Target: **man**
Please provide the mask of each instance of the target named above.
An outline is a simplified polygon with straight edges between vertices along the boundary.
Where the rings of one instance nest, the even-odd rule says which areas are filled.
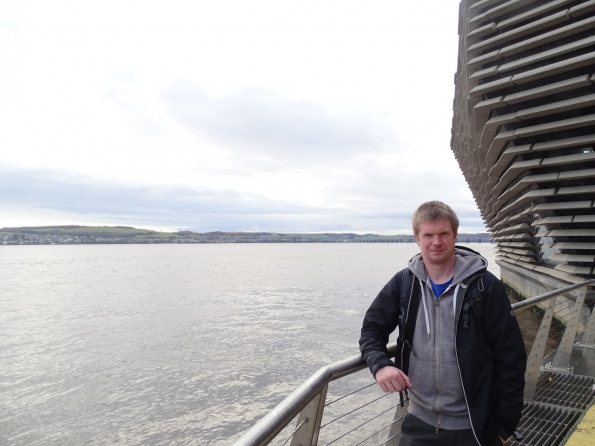
[[[360,346],[361,352],[377,382],[384,392],[405,392],[409,400],[408,413],[403,422],[399,446],[419,445],[488,446],[499,445],[512,435],[519,421],[523,405],[524,375],[526,364],[526,355],[519,327],[502,283],[487,270],[487,261],[476,252],[455,245],[459,221],[453,210],[441,201],[431,201],[421,205],[412,216],[414,236],[421,252],[410,260],[408,267],[393,277],[378,295],[366,313],[361,331]],[[386,346],[390,333],[399,325],[398,352],[393,363],[388,356]]]

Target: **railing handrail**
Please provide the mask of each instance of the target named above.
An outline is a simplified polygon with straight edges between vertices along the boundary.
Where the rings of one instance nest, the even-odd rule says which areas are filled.
[[[366,368],[366,364],[361,355],[359,354],[322,367],[305,381],[236,441],[233,446],[260,446],[268,444],[280,431],[288,425],[324,387],[332,381]],[[529,308],[542,302],[583,287],[595,284],[595,279],[591,279],[554,290],[532,298],[512,304],[513,310],[517,311]],[[388,355],[392,358],[396,353],[397,347],[396,342],[387,344]]]
[[[523,300],[524,301],[517,302],[512,305],[513,310],[517,311],[526,309],[548,300],[552,298],[557,297],[568,292],[591,285],[595,285],[595,279],[589,279],[584,281],[551,291],[535,297]]]
[[[265,445],[277,435],[291,420],[295,418],[314,396],[325,386],[332,381],[366,368],[366,364],[361,355],[359,354],[322,367],[297,388],[259,421],[239,439],[235,442],[233,446]],[[395,355],[398,345],[394,342],[387,345],[388,353],[391,357]]]

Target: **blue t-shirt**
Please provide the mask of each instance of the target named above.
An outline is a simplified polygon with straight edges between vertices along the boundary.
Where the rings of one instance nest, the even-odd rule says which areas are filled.
[[[437,299],[452,283],[454,277],[448,281],[442,284],[435,284],[430,278],[430,283],[434,293]]]

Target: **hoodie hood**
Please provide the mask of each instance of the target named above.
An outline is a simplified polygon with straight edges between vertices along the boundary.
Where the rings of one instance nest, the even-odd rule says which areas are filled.
[[[487,269],[488,261],[478,253],[468,248],[459,246],[455,246],[455,271],[453,281],[451,285],[453,287],[457,285],[480,271]],[[427,283],[429,279],[423,261],[422,255],[420,252],[409,260],[408,266],[415,276],[419,278],[423,283]]]

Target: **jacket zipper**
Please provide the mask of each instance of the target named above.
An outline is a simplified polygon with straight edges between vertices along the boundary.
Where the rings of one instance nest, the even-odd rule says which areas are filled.
[[[405,324],[407,327],[408,322],[410,306],[411,306],[411,302],[415,285],[415,275],[413,275],[413,281],[412,283],[410,295],[407,307],[407,312],[405,320]],[[403,348],[401,350],[401,368],[403,368],[404,364],[403,362],[404,358],[404,350],[405,346],[403,344]],[[412,341],[411,344],[411,348],[410,346],[411,351],[414,355],[415,357],[415,354],[412,347]],[[406,336],[406,333],[402,335]],[[407,369],[407,373],[409,372]]]
[[[435,305],[435,318],[434,323],[435,329],[434,342],[435,346],[434,350],[436,355],[435,362],[435,366],[434,370],[435,376],[436,396],[435,401],[435,410],[437,417],[435,429],[435,433],[439,433],[440,423],[441,419],[440,404],[440,391],[441,393],[440,384],[440,345],[439,347],[440,331],[439,317],[440,307],[440,297],[436,298],[434,295]],[[433,289],[432,292],[433,295]]]
[[[458,309],[456,316],[455,323],[455,355],[457,363],[457,367],[466,404],[470,423],[473,434],[479,446],[481,446],[474,428],[472,419],[471,417],[469,405],[463,381],[459,362],[457,346],[458,323],[463,302],[468,286],[469,285],[461,283],[461,288],[463,288],[463,292],[460,300],[461,304]],[[472,283],[471,279],[468,283]],[[456,299],[456,295],[452,298]]]

